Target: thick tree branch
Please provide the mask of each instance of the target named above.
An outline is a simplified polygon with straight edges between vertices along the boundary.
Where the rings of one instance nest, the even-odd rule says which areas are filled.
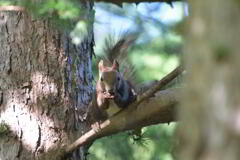
[[[170,90],[162,91],[157,94],[153,98],[153,95],[168,83],[174,79],[180,74],[181,74],[183,70],[181,66],[179,66],[173,71],[161,80],[155,84],[155,85],[142,95],[138,96],[137,101],[130,105],[127,109],[123,110],[114,116],[110,118],[101,124],[101,128],[102,128],[99,132],[95,132],[93,129],[88,132],[82,136],[73,143],[71,145],[67,146],[65,152],[69,153],[84,144],[92,141],[96,139],[101,137],[106,136],[123,131],[137,128],[159,123],[169,123],[175,119],[175,114],[174,108],[178,101],[177,95],[179,91],[175,90]]]
[[[149,99],[140,104],[137,108],[133,110],[130,107],[123,111],[110,118],[100,125],[102,129],[98,132],[91,130],[82,136],[73,143],[65,148],[65,152],[70,153],[77,148],[81,146],[98,138],[114,134],[119,132],[137,128],[147,126],[154,124],[163,123],[167,123],[171,122],[175,120],[175,106],[179,103],[179,98],[178,98],[180,90],[178,89],[173,89],[169,90],[159,91],[156,96]]]

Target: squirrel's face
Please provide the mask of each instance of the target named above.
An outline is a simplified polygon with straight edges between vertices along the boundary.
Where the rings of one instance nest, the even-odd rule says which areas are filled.
[[[103,61],[101,60],[99,63],[99,81],[101,82],[101,86],[105,91],[111,95],[115,95],[114,94],[116,91],[117,87],[121,81],[120,74],[118,71],[119,67],[119,63],[118,65],[117,61],[114,61],[112,66],[110,67],[106,67],[103,65]]]
[[[102,72],[100,76],[100,80],[103,85],[103,87],[107,93],[111,94],[109,95],[114,95],[114,94],[116,91],[117,87],[120,82],[120,80],[119,73],[116,71],[108,71],[106,72]]]

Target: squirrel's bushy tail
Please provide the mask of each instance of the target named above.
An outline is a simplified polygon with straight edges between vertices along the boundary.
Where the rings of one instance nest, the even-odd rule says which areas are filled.
[[[125,79],[133,83],[135,80],[135,76],[136,70],[134,66],[131,62],[128,57],[129,55],[129,49],[135,42],[139,35],[139,33],[133,33],[127,32],[119,36],[116,36],[113,34],[108,35],[106,39],[105,40],[103,50],[104,53],[102,57],[99,58],[102,59],[103,59],[107,65],[111,66],[112,65],[114,60],[117,60],[120,66],[120,71],[124,78]]]

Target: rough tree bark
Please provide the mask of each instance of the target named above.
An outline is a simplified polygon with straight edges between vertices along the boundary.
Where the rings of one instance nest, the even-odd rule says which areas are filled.
[[[0,134],[0,160],[26,160],[41,159],[41,155],[54,148],[58,148],[62,144],[69,144],[88,129],[87,125],[81,121],[86,110],[86,104],[91,100],[92,84],[92,79],[91,60],[93,52],[93,24],[89,22],[88,34],[79,45],[73,45],[68,33],[63,33],[55,29],[48,20],[33,19],[26,11],[8,11],[0,11],[0,109],[0,123],[5,123],[8,127],[8,132],[5,134]],[[82,6],[85,10],[85,16],[89,19],[92,9],[92,1],[81,1]],[[80,149],[72,154],[70,158],[74,160],[79,159],[85,159],[84,149]],[[73,54],[78,60],[74,62],[72,58]]]
[[[186,68],[189,73],[187,80],[188,87],[185,93],[184,100],[180,112],[180,116],[183,122],[179,127],[179,134],[182,141],[181,146],[181,150],[179,159],[192,160],[236,160],[240,159],[240,151],[239,153],[240,143],[239,139],[240,133],[240,73],[239,75],[240,66],[239,60],[240,58],[239,50],[240,52],[240,21],[239,17],[240,13],[240,5],[239,1],[233,0],[214,0],[210,1],[204,0],[199,1],[190,1],[190,6],[191,10],[189,20],[186,51]]]

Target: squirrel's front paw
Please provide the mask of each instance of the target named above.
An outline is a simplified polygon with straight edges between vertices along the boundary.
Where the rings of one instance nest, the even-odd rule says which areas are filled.
[[[104,98],[111,99],[112,99],[116,96],[110,94],[106,92],[104,94]]]
[[[96,122],[92,124],[91,127],[95,132],[99,132],[101,129],[101,122]]]

